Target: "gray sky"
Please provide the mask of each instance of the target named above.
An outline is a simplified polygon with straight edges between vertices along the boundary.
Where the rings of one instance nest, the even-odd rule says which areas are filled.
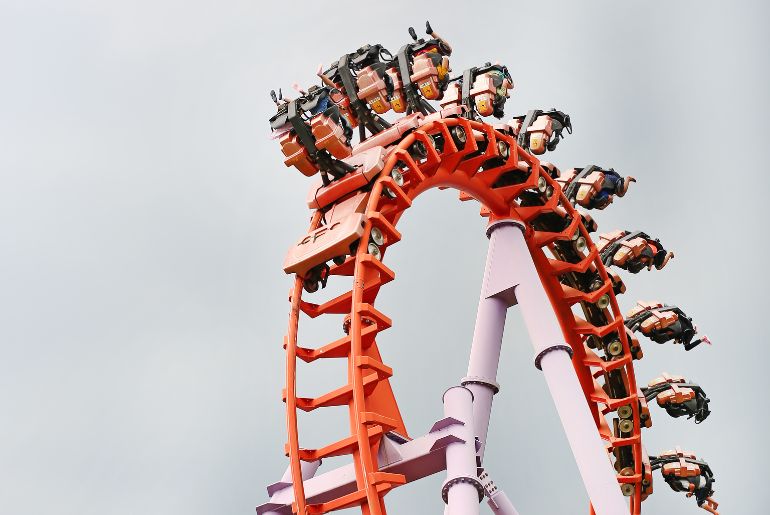
[[[767,197],[768,43],[766,2],[496,2],[444,2],[436,15],[424,3],[140,1],[136,2],[0,0],[0,412],[0,512],[9,514],[196,515],[251,513],[284,469],[283,350],[289,280],[280,269],[285,251],[305,231],[307,178],[284,167],[278,145],[268,139],[269,89],[311,82],[316,66],[370,41],[396,50],[427,19],[452,43],[454,71],[489,60],[507,63],[516,83],[507,114],[554,106],[571,114],[575,130],[549,158],[564,168],[596,162],[640,179],[627,196],[596,216],[602,232],[624,227],[645,229],[676,251],[676,259],[661,273],[623,274],[630,289],[620,300],[624,312],[638,299],[659,299],[682,305],[715,344],[689,352],[644,340],[645,359],[636,366],[640,384],[667,370],[700,382],[712,400],[713,415],[699,427],[652,407],[654,426],[643,435],[650,454],[681,444],[709,461],[717,474],[716,497],[727,514],[758,514],[764,511],[768,377],[762,327],[768,286],[763,265],[768,248],[760,205]],[[434,191],[417,201],[400,226],[405,239],[386,256],[399,278],[383,290],[377,305],[396,322],[379,340],[385,360],[395,371],[393,384],[411,435],[422,435],[441,414],[440,394],[464,375],[487,242],[476,206],[456,202],[456,193]],[[587,501],[556,414],[515,313],[506,333],[487,457],[488,467],[523,515],[587,513]],[[390,513],[441,513],[438,476],[389,494]],[[699,513],[694,501],[674,492],[656,475],[654,495],[644,504],[646,513]],[[307,447],[343,436],[344,412],[301,421],[315,430],[302,441]],[[302,367],[300,386],[309,396],[342,384],[340,368]],[[340,327],[303,328],[306,344],[321,344]]]

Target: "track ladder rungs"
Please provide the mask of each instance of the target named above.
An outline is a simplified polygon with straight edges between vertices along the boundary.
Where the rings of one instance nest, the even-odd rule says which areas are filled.
[[[581,318],[576,316],[574,328],[577,333],[583,335],[593,335],[598,337],[602,337],[614,331],[620,331],[624,326],[622,318],[616,319],[603,326],[596,326]],[[623,337],[619,333],[619,338]]]
[[[348,335],[324,346],[314,349],[299,347],[297,349],[297,356],[304,361],[308,363],[323,358],[346,358],[350,351],[351,337]],[[375,337],[379,331],[388,327],[381,328],[377,325],[369,325],[363,327],[361,332],[362,346],[365,350],[375,341]]]
[[[318,449],[299,449],[299,459],[305,461],[313,461],[330,457],[341,456],[350,454],[358,448],[358,440],[356,435],[353,435]],[[370,440],[379,437],[386,431],[382,424],[369,427],[367,432]],[[288,443],[285,447],[285,452],[288,456]]]
[[[321,407],[329,407],[346,405],[351,401],[353,394],[352,384],[348,384],[315,398],[296,398],[297,407],[302,410],[308,412]],[[365,392],[369,395],[381,378],[378,373],[373,373],[363,377],[363,384]],[[286,391],[284,388],[283,394],[284,402],[286,399]]]
[[[374,226],[378,227],[384,234],[388,245],[391,245],[401,240],[401,234],[389,220],[379,212],[374,212],[368,215],[368,218]]]
[[[631,360],[630,356],[624,354],[623,358],[606,361],[589,348],[585,348],[585,357],[583,361],[584,366],[599,368],[601,369],[600,375],[628,364]]]
[[[357,305],[357,312],[362,316],[374,321],[379,331],[387,329],[392,326],[392,320],[374,307],[373,305],[366,303],[361,303]]]
[[[398,427],[398,422],[391,418],[381,414],[372,412],[361,412],[360,417],[361,423],[371,426],[376,425],[381,426],[384,430],[389,431]]]
[[[383,379],[391,377],[393,372],[392,368],[373,358],[366,356],[358,356],[355,361],[356,366],[363,369],[368,369],[376,372],[379,378]]]
[[[395,277],[395,272],[388,267],[380,260],[369,254],[366,254],[360,258],[361,265],[368,266],[376,269],[380,275],[378,285],[383,285],[392,281]]]
[[[308,514],[316,515],[360,505],[365,502],[367,498],[367,494],[366,490],[358,490],[339,498],[325,503],[312,505],[308,505]],[[383,495],[388,491],[395,487],[406,483],[405,475],[380,472],[369,473],[367,480],[369,484],[374,486],[378,493]]]

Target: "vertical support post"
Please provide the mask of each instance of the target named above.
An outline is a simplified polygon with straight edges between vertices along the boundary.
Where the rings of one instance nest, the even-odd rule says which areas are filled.
[[[446,463],[447,479],[442,486],[442,497],[449,513],[461,515],[479,515],[479,503],[483,496],[483,487],[477,477],[475,439],[473,427],[473,394],[466,388],[459,386],[455,386],[446,391],[443,398],[445,418],[453,418],[462,423],[462,440],[449,443],[446,448]]]
[[[519,222],[506,220],[492,223],[486,232],[490,237],[490,255],[484,280],[494,284],[499,298],[510,298],[512,292],[516,294],[511,302],[519,305],[536,354],[535,365],[544,372],[545,378],[586,489],[597,515],[620,515],[628,511],[591,413],[571,361],[571,348],[566,342],[556,315],[535,267],[524,237],[524,228]]]
[[[507,310],[514,302],[513,289],[514,285],[503,280],[494,273],[495,263],[501,262],[500,253],[507,251],[499,247],[494,233],[487,232],[490,240],[470,354],[467,376],[463,378],[461,384],[470,390],[474,395],[473,416],[475,435],[480,439],[481,447],[478,452],[479,458],[483,460],[487,437],[493,397],[500,389],[496,381]],[[512,266],[509,261],[506,266]]]

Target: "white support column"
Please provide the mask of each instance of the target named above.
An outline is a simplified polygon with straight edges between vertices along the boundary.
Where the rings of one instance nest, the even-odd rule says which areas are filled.
[[[442,497],[446,504],[448,513],[463,515],[479,515],[479,503],[483,495],[482,486],[477,476],[475,440],[473,425],[473,394],[466,388],[457,386],[451,388],[446,391],[443,397],[445,417],[454,419],[462,423],[462,439],[448,444],[446,448],[446,465],[447,479],[442,486]]]
[[[494,230],[487,232],[489,244],[486,262],[468,366],[467,376],[463,378],[461,384],[473,392],[474,397],[473,415],[475,434],[479,439],[481,447],[478,453],[482,461],[486,445],[489,422],[494,395],[500,390],[496,381],[507,311],[514,302],[514,284],[499,272],[501,266],[512,266],[504,258],[510,251],[499,244]]]
[[[493,234],[489,244],[505,250],[497,253],[488,273],[503,282],[515,284],[515,301],[520,307],[536,356],[536,366],[542,369],[586,489],[597,515],[620,515],[628,512],[628,508],[622,495],[603,443],[598,434],[597,429],[571,361],[571,350],[564,337],[557,317],[540,279],[525,241],[522,227],[517,222],[502,221],[490,225],[488,232]]]

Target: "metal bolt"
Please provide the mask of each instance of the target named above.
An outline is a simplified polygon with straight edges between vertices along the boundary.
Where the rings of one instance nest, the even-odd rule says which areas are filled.
[[[633,414],[633,410],[631,406],[629,405],[624,405],[619,407],[618,406],[617,412],[618,416],[623,419],[627,419],[631,418]]]

